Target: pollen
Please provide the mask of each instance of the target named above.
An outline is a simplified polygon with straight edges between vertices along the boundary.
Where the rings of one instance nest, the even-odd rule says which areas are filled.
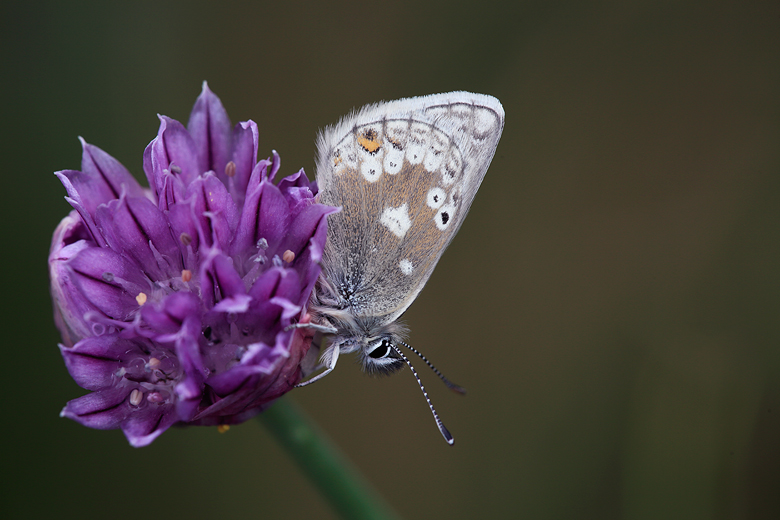
[[[230,178],[235,176],[236,172],[236,164],[231,160],[226,164],[225,168],[225,172],[226,176]]]
[[[290,250],[286,250],[283,254],[282,259],[287,263],[291,263],[295,258],[295,254],[294,252]]]
[[[143,292],[141,292],[136,296],[136,300],[139,306],[143,306],[145,304],[147,300],[147,295]]]
[[[157,358],[153,357],[149,359],[148,363],[148,367],[153,370],[159,367],[161,363],[161,361]]]
[[[183,282],[189,282],[192,278],[192,274],[191,270],[184,269],[186,270],[182,270],[181,277]]]
[[[226,424],[222,424],[217,426],[217,430],[219,433],[223,433],[227,432],[230,428],[230,426]]]
[[[138,406],[142,401],[143,397],[143,392],[137,389],[135,389],[130,393],[130,397],[129,399],[130,403],[134,406]]]

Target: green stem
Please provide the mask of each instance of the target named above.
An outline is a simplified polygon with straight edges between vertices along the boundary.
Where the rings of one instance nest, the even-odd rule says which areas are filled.
[[[398,520],[397,516],[386,503],[319,428],[291,401],[286,397],[279,400],[258,416],[261,421],[287,451],[310,480],[320,491],[343,518],[356,520],[375,519]]]

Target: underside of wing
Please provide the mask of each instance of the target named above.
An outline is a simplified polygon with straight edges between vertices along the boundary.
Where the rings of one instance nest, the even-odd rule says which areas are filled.
[[[323,274],[338,293],[335,298],[354,315],[384,317],[389,322],[400,316],[413,301],[431,274],[441,255],[462,224],[496,149],[504,123],[504,113],[499,101],[489,96],[459,92],[454,92],[367,106],[324,131],[318,141],[317,179],[322,203],[342,207],[342,211],[329,217],[328,237],[323,260]]]

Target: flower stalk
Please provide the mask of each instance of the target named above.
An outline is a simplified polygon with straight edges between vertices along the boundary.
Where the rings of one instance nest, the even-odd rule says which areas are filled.
[[[320,491],[342,518],[353,520],[375,519],[380,520],[396,520],[400,518],[360,474],[323,432],[288,398],[282,398],[258,416],[259,421],[268,429],[294,460],[306,476]]]

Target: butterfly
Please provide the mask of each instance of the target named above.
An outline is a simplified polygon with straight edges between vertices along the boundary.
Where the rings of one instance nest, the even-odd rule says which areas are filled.
[[[452,390],[463,390],[446,379],[425,357],[403,341],[405,329],[398,321],[423,288],[447,246],[460,228],[495,153],[504,125],[504,109],[498,100],[491,96],[462,92],[452,92],[367,105],[319,134],[316,174],[320,203],[341,207],[341,211],[328,217],[327,239],[321,262],[322,270],[309,304],[313,328],[332,336],[320,359],[325,371],[298,385],[305,386],[332,372],[340,354],[356,353],[367,373],[391,373],[408,364],[417,380],[442,435],[450,445],[454,440],[439,418],[418,375],[401,346],[419,355]]]

